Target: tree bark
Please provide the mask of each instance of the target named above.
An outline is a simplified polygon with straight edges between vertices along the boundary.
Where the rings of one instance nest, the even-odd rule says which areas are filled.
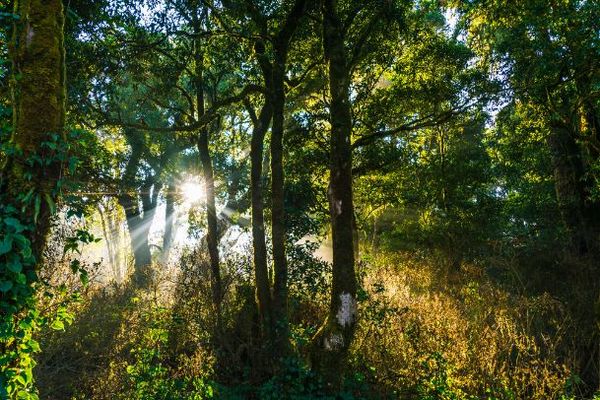
[[[333,271],[329,314],[324,324],[314,337],[311,359],[312,365],[334,389],[340,386],[348,351],[354,335],[357,315],[357,302],[356,297],[357,283],[354,265],[353,236],[352,162],[351,135],[352,125],[349,92],[350,75],[347,55],[345,50],[343,25],[337,13],[337,5],[335,0],[323,0],[323,27],[324,53],[329,67],[330,115],[331,130],[330,139],[330,181],[328,190],[332,231]]]
[[[203,176],[207,206],[207,244],[211,268],[213,303],[217,317],[217,323],[220,324],[220,308],[222,296],[222,286],[219,257],[218,244],[218,222],[216,213],[214,181],[212,161],[209,148],[209,132],[208,127],[204,126],[200,131],[197,145],[202,166]],[[201,50],[199,41],[195,39],[194,43],[195,49],[195,83],[197,115],[197,119],[201,120],[205,113],[204,83],[203,80],[203,54]],[[197,35],[201,32],[200,20],[197,16],[194,25],[194,30]]]
[[[276,344],[275,351],[279,357],[285,352],[288,343],[289,330],[287,316],[287,299],[288,295],[287,280],[288,272],[285,248],[285,239],[286,235],[284,201],[284,183],[283,148],[284,120],[285,102],[284,79],[286,60],[287,46],[281,45],[279,49],[275,49],[275,62],[273,68],[273,86],[272,91],[273,117],[270,148],[271,162],[271,197],[272,207],[271,218],[273,262],[274,277],[273,290],[273,326]]]
[[[253,256],[255,275],[256,294],[263,335],[270,340],[273,333],[271,329],[272,313],[269,274],[267,262],[267,255],[264,216],[263,187],[262,187],[263,173],[262,169],[264,144],[264,139],[272,117],[272,108],[270,99],[266,98],[258,118],[253,128],[250,153],[251,161],[251,199],[252,221]]]
[[[163,264],[167,264],[169,260],[169,257],[174,237],[175,213],[175,186],[171,177],[165,196],[165,201],[166,205],[165,212],[165,226],[163,238],[162,255],[162,260]]]
[[[11,293],[0,292],[1,311],[0,316],[0,355],[0,381],[2,385],[0,392],[3,398],[15,398],[25,393],[26,397],[34,397],[35,393],[31,379],[22,380],[22,377],[31,377],[32,369],[35,364],[31,358],[34,348],[30,337],[36,333],[39,317],[31,317],[30,308],[36,306],[36,288],[37,274],[50,230],[56,202],[60,192],[57,187],[62,171],[62,162],[57,158],[53,148],[42,144],[51,142],[63,149],[66,138],[65,129],[65,104],[66,100],[63,4],[61,0],[24,0],[14,2],[14,13],[19,16],[13,24],[13,34],[9,50],[12,66],[10,81],[13,116],[12,135],[10,143],[18,151],[2,160],[0,175],[0,199],[5,207],[10,205],[16,210],[17,218],[29,228],[22,231],[25,243],[29,241],[32,256],[26,255],[27,244],[23,245],[20,257],[23,262],[17,276],[11,274],[6,266],[6,256],[16,256],[18,249],[15,245],[0,261],[0,281],[16,284]],[[25,194],[29,192],[33,194],[27,202]],[[43,162],[30,163],[34,158]]]
[[[283,158],[283,144],[285,113],[285,78],[288,54],[290,42],[304,12],[306,0],[296,0],[282,27],[274,39],[274,57],[271,70],[272,74],[271,91],[273,110],[273,115],[270,152],[271,158],[271,192],[272,214],[271,222],[272,234],[274,282],[273,283],[273,328],[275,335],[275,352],[276,357],[284,356],[289,346],[289,327],[287,315],[288,285],[288,269],[285,249],[286,231],[284,198],[285,182]]]
[[[43,159],[52,156],[52,149],[40,147],[40,143],[49,142],[53,134],[62,140],[67,139],[64,131],[66,91],[65,79],[64,22],[63,6],[61,0],[27,0],[15,2],[15,13],[20,16],[14,27],[13,40],[10,50],[13,69],[11,80],[13,107],[13,132],[11,143],[23,151],[22,159],[26,159],[35,154]],[[47,166],[32,171],[26,171],[26,165],[11,158],[5,167],[2,175],[8,180],[0,183],[0,190],[6,189],[16,197],[19,193],[25,193],[28,187],[32,187],[42,198],[36,218],[36,227],[30,238],[34,255],[38,263],[45,247],[46,238],[50,228],[53,208],[46,199],[56,200],[56,185],[61,173],[61,165],[59,161],[53,161]],[[31,181],[27,181],[24,177],[29,172],[33,174]]]
[[[586,195],[583,185],[585,171],[580,149],[573,134],[572,130],[568,127],[558,123],[553,123],[547,141],[551,154],[555,185],[556,197],[561,217],[569,236],[569,244],[572,249],[581,255],[587,253],[591,246],[585,209]]]

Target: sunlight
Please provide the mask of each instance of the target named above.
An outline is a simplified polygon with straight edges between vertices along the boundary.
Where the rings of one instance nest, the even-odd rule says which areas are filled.
[[[190,204],[197,203],[205,199],[205,194],[204,187],[200,183],[192,181],[188,181],[182,184],[181,191],[184,199],[186,203]]]

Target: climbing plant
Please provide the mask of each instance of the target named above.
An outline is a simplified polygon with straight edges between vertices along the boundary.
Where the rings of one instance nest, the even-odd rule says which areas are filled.
[[[4,143],[0,150],[5,155],[22,164],[24,182],[28,187],[12,199],[5,190],[0,195],[0,398],[37,399],[33,385],[32,369],[35,365],[33,355],[41,349],[34,335],[42,328],[62,329],[74,319],[64,308],[52,316],[43,315],[36,305],[36,292],[41,283],[37,273],[40,262],[36,257],[29,238],[36,228],[43,201],[47,206],[54,217],[57,212],[57,205],[53,199],[60,199],[63,192],[76,190],[77,186],[72,179],[80,160],[73,154],[72,147],[83,144],[84,134],[76,130],[68,133],[65,138],[57,134],[48,135],[48,140],[40,144],[40,152],[24,157],[20,149],[9,143]],[[63,166],[61,177],[49,192],[43,193],[33,181],[36,170],[47,168],[57,163]],[[96,237],[81,229],[73,238],[67,238],[64,252],[76,251],[79,245],[96,241]],[[81,263],[75,260],[70,263],[72,271],[79,274],[83,282],[87,282],[87,274]],[[70,209],[67,216],[82,210]]]

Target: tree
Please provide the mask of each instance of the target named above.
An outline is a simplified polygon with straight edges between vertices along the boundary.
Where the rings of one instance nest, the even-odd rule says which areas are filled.
[[[11,104],[13,113],[12,132],[7,153],[3,147],[4,157],[0,180],[1,205],[3,225],[2,231],[3,243],[0,258],[1,271],[0,278],[0,351],[2,355],[0,362],[0,397],[29,398],[32,382],[32,369],[35,364],[30,357],[37,344],[30,337],[40,322],[35,316],[34,285],[37,280],[37,275],[60,190],[60,183],[67,139],[65,128],[65,106],[66,96],[65,73],[64,24],[63,3],[59,0],[14,2],[14,22],[10,47],[11,69]]]
[[[509,7],[494,2],[483,4],[458,4],[467,38],[473,47],[489,65],[490,70],[501,74],[509,102],[504,110],[503,118],[517,120],[525,117],[531,133],[542,135],[551,167],[555,201],[565,236],[560,247],[579,259],[597,257],[600,240],[600,203],[596,193],[599,178],[595,167],[598,163],[598,84],[597,51],[598,47],[597,22],[600,11],[597,2],[581,1],[550,2],[532,1]],[[599,385],[597,356],[598,348],[597,314],[590,311],[597,308],[598,287],[586,285],[597,273],[596,262],[591,268],[577,267],[569,271],[570,286],[583,288],[584,302],[572,305],[581,327],[590,327],[582,351],[580,372],[591,394]]]
[[[569,245],[574,253],[584,254],[597,248],[599,231],[598,222],[599,204],[593,193],[597,184],[597,177],[593,170],[598,161],[597,143],[598,97],[594,84],[599,80],[598,71],[593,60],[598,44],[597,36],[593,31],[599,10],[595,2],[568,1],[549,5],[543,1],[535,1],[506,9],[494,3],[478,6],[461,6],[472,45],[491,64],[491,68],[502,71],[507,89],[515,100],[524,104],[531,104],[539,113],[547,132],[545,141],[551,156],[557,202],[563,224],[568,234]],[[494,22],[485,27],[480,23],[485,19],[491,19],[492,14]]]
[[[15,3],[15,14],[20,17],[14,27],[11,55],[13,66],[12,89],[14,130],[11,143],[21,151],[23,160],[36,154],[43,158],[50,155],[47,149],[41,148],[41,144],[52,140],[50,135],[56,135],[62,140],[66,139],[64,130],[65,120],[65,102],[66,96],[64,51],[64,19],[61,1],[26,1]],[[34,255],[39,261],[50,225],[53,203],[57,195],[55,186],[60,176],[60,162],[54,161],[46,168],[36,172],[32,184],[37,192],[50,200],[41,203],[37,218],[37,227],[31,239]],[[11,160],[5,168],[6,181],[1,184],[15,196],[30,184],[24,185],[24,176],[28,171],[24,170],[23,165],[15,160]]]
[[[349,62],[344,42],[345,36],[342,22],[338,14],[337,4],[336,0],[324,0],[323,5],[323,48],[329,71],[330,115],[331,130],[330,137],[330,179],[328,192],[331,221],[333,256],[333,270],[330,307],[327,319],[313,340],[316,346],[312,361],[315,368],[323,374],[328,382],[335,386],[340,386],[341,372],[354,334],[357,318],[357,281],[354,266],[353,225],[354,212],[352,194],[352,149],[351,144],[352,122],[349,87],[351,78]]]
[[[264,81],[265,100],[259,116],[251,109],[254,126],[251,149],[252,169],[252,204],[255,268],[258,303],[265,337],[276,346],[275,359],[287,352],[289,330],[287,318],[288,270],[285,248],[286,236],[283,149],[283,142],[285,123],[285,83],[288,70],[287,58],[293,36],[298,27],[305,12],[306,0],[295,0],[288,8],[280,5],[272,15],[268,15],[261,7],[250,2],[228,2],[224,5],[233,13],[245,16],[253,22],[250,28],[254,30],[259,38],[254,40],[255,57]],[[272,294],[270,288],[264,233],[264,212],[262,202],[262,171],[264,136],[272,119],[270,146],[271,182],[271,218],[274,280]],[[270,24],[274,19],[277,23],[276,28],[271,28]],[[272,43],[272,48],[268,49],[265,43]]]

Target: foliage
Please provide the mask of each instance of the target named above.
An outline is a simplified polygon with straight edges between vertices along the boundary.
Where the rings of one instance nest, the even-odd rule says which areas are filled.
[[[67,177],[59,180],[50,192],[41,192],[33,183],[35,169],[45,168],[54,163],[67,164],[67,174],[73,175],[80,161],[72,152],[72,146],[81,141],[78,131],[69,132],[68,141],[64,141],[58,134],[50,135],[49,140],[40,144],[41,153],[29,155],[23,162],[25,169],[23,176],[28,185],[23,189],[28,189],[15,199],[9,199],[4,193],[0,202],[2,244],[0,251],[2,270],[0,277],[0,307],[2,311],[2,318],[0,328],[3,354],[0,360],[0,382],[3,391],[1,395],[13,398],[37,398],[33,385],[32,369],[35,365],[32,355],[40,350],[39,343],[34,339],[34,335],[45,326],[58,330],[63,330],[66,324],[72,323],[74,317],[63,307],[58,308],[54,317],[49,318],[37,309],[35,293],[44,283],[39,281],[36,268],[40,262],[35,257],[31,242],[27,235],[36,228],[42,201],[46,202],[53,215],[57,212],[54,200],[65,189],[73,189]],[[70,239],[63,252],[76,251],[80,243],[88,243],[97,239],[84,231],[79,231],[77,236]],[[1,153],[18,159],[22,158],[20,150],[5,142]],[[72,271],[80,274],[82,280],[86,281],[87,273],[79,262],[75,261],[71,265]]]
[[[600,34],[597,0],[525,1],[339,0],[331,1],[71,0],[65,3],[66,92],[68,133],[48,133],[29,156],[13,145],[13,109],[22,80],[18,20],[11,1],[0,2],[0,398],[149,399],[259,398],[322,399],[404,398],[452,400],[591,399],[600,382],[598,257],[600,253]],[[336,389],[321,380],[311,352],[324,316],[346,326],[336,292],[340,282],[354,282],[354,267],[359,281],[357,332],[341,342],[351,352],[338,360],[349,369],[329,371],[343,383]],[[335,202],[335,159],[331,137],[344,119],[347,130],[346,189],[355,208],[346,214],[346,256],[353,250],[357,263],[329,261],[337,217],[350,202]],[[205,203],[186,204],[180,185],[191,180],[214,187],[215,216]],[[130,280],[132,265],[123,266],[113,280],[97,237],[101,230],[110,262],[129,259],[148,279],[146,288]],[[255,276],[252,242],[266,241],[265,266]],[[328,9],[338,16],[343,29],[331,37],[328,28]],[[32,244],[41,222],[52,216],[51,233]],[[108,222],[94,214],[107,203],[118,217]],[[282,326],[263,322],[283,304]],[[331,38],[340,42],[335,54],[347,62],[331,63]],[[217,255],[206,247],[214,235],[221,241]],[[61,177],[55,185],[42,181],[49,170]],[[283,165],[283,200],[279,194],[279,160]],[[18,179],[8,183],[6,176],[14,168]],[[287,265],[277,254],[284,242]],[[218,270],[223,291],[215,295]],[[41,87],[44,73],[29,82]],[[130,238],[130,247],[110,246]],[[208,221],[217,218],[216,232]]]
[[[210,382],[206,382],[201,378],[177,378],[173,379],[168,366],[164,364],[163,350],[168,343],[168,327],[164,323],[169,320],[165,314],[168,310],[158,307],[149,310],[141,315],[141,323],[146,325],[147,329],[143,332],[139,343],[131,350],[132,362],[125,366],[129,383],[126,387],[130,388],[120,393],[117,398],[126,399],[172,399],[201,400],[214,398],[214,390]]]

